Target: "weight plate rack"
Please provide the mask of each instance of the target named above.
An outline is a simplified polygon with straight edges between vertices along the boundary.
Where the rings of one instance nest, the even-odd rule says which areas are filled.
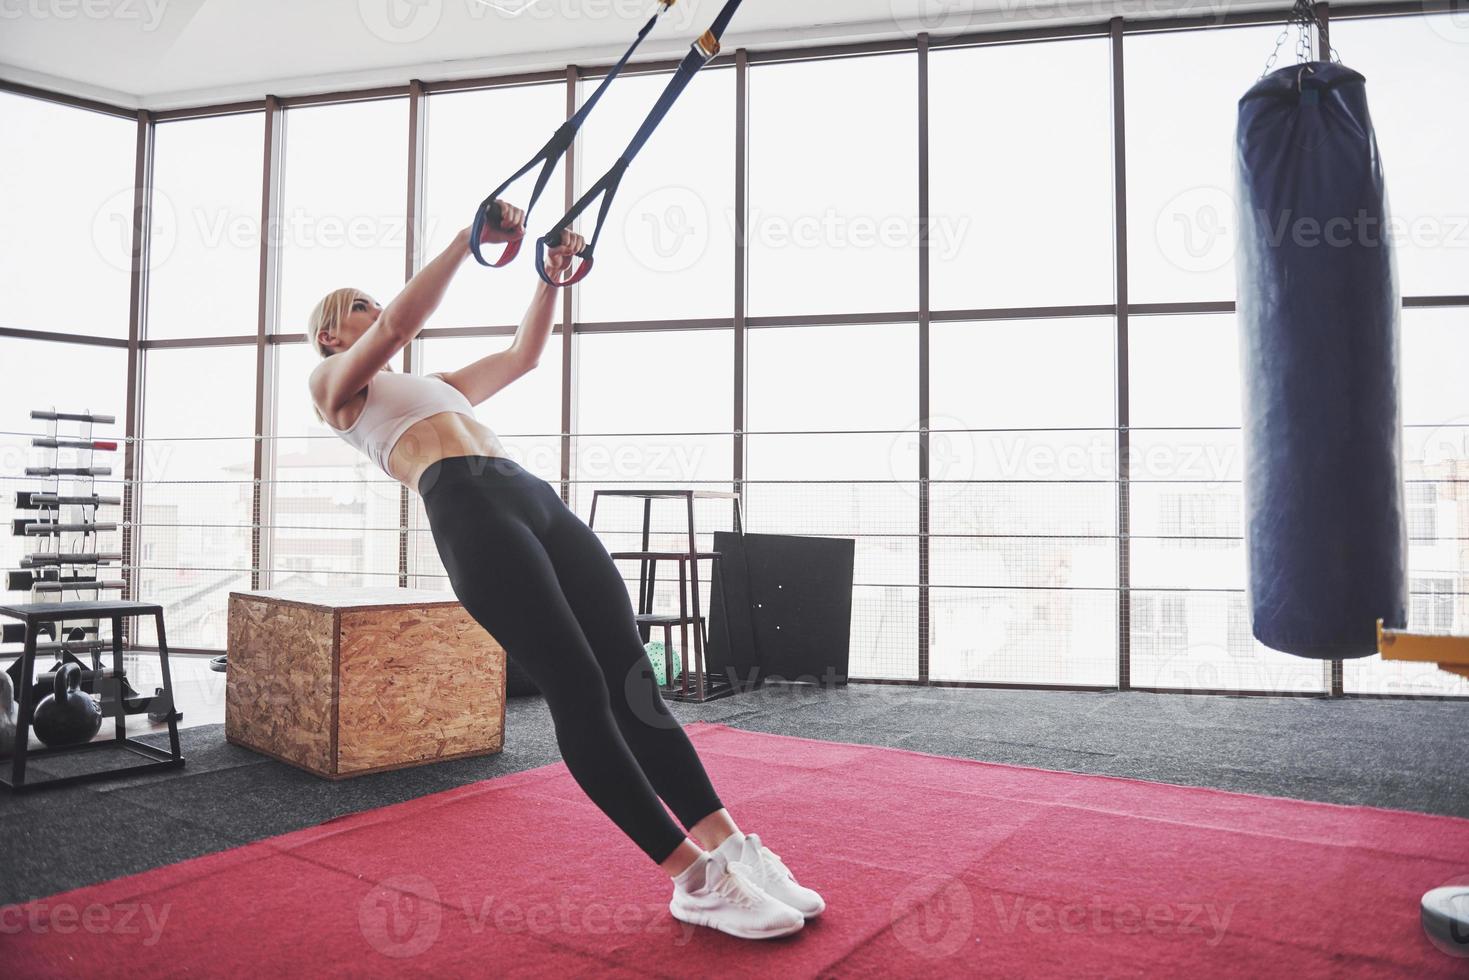
[[[25,645],[6,672],[15,701],[17,740],[0,781],[14,790],[65,784],[182,765],[168,664],[161,606],[123,601],[122,550],[111,542],[120,525],[98,518],[105,508],[121,508],[121,497],[100,494],[97,480],[114,475],[107,454],[118,452],[118,440],[96,436],[95,427],[116,424],[115,416],[86,411],[68,412],[52,408],[32,410],[30,419],[44,423],[44,433],[31,437],[32,457],[24,472],[28,489],[15,491],[12,533],[33,544],[16,569],[6,570],[5,591],[26,594],[26,600],[0,601],[0,616],[21,621],[0,624],[0,643]],[[57,674],[68,664],[76,664],[80,693],[93,699],[104,718],[115,718],[115,738],[35,749],[27,741],[36,707],[57,689]],[[156,618],[164,685],[155,696],[143,697],[132,686],[122,662],[123,621],[135,617]],[[45,755],[115,745],[147,759],[149,764],[26,781],[26,762]],[[166,752],[126,736],[124,716],[146,712],[169,725],[172,752]],[[40,670],[43,656],[55,656],[54,666]],[[113,665],[104,668],[103,653],[113,651]],[[111,623],[110,636],[102,636],[102,623]]]

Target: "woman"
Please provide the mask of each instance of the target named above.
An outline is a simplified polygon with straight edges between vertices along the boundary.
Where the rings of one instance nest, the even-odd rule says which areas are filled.
[[[457,598],[546,695],[563,759],[578,784],[607,816],[674,880],[670,912],[681,921],[707,926],[747,939],[792,934],[825,908],[820,895],[800,885],[756,834],[742,834],[713,789],[692,744],[664,703],[636,626],[625,584],[601,540],[569,509],[551,486],[509,459],[495,434],[476,420],[472,408],[536,367],[552,328],[558,301],[557,289],[541,283],[511,345],[454,371],[423,377],[392,372],[387,365],[421,330],[470,252],[470,229],[465,229],[384,308],[359,291],[341,288],[325,297],[310,315],[309,336],[323,358],[309,379],[313,404],[331,429],[423,499],[436,545]],[[569,230],[547,256],[547,273],[559,280],[584,242]],[[503,204],[502,228],[486,228],[484,243],[501,243],[524,236],[524,211]],[[696,838],[713,846],[705,852],[670,819],[660,796]]]

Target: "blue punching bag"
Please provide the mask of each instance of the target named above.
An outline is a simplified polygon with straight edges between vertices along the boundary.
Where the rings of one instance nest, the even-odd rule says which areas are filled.
[[[1386,188],[1362,75],[1340,64],[1317,61],[1277,70],[1265,76],[1240,99],[1235,154],[1238,228],[1238,315],[1243,382],[1244,488],[1251,611],[1254,637],[1273,649],[1308,658],[1347,659],[1376,654],[1376,619],[1401,628],[1406,619],[1406,532],[1401,471],[1400,302],[1396,266],[1390,245]]]

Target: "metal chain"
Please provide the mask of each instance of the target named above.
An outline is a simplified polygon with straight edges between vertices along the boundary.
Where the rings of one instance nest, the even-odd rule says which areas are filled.
[[[1296,0],[1293,7],[1260,76],[1262,78],[1269,74],[1276,64],[1280,50],[1293,28],[1297,31],[1296,56],[1298,66],[1315,60],[1314,55],[1317,46],[1312,39],[1312,29],[1316,32],[1316,37],[1329,36],[1324,24],[1319,19],[1312,4],[1307,0]],[[1328,43],[1328,55],[1331,62],[1340,63],[1340,57],[1335,48]]]

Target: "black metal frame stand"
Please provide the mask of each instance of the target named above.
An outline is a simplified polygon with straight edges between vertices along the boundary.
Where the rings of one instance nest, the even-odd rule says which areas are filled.
[[[133,601],[89,602],[35,603],[0,606],[0,616],[23,620],[26,633],[21,662],[22,681],[17,692],[18,714],[15,748],[6,774],[0,765],[0,782],[14,793],[84,783],[183,766],[170,672],[162,606]],[[38,628],[41,624],[58,623],[68,620],[109,618],[112,623],[113,671],[98,671],[98,688],[113,694],[110,699],[104,695],[101,705],[104,717],[115,717],[115,737],[73,745],[31,749],[28,744],[35,707],[34,678]],[[122,635],[122,619],[143,616],[155,617],[162,677],[162,694],[146,697],[125,698]],[[127,766],[29,782],[25,779],[28,760],[110,747],[121,748],[149,760],[148,764]],[[160,700],[166,709],[171,751],[166,751],[126,736],[126,715],[147,713]]]
[[[641,550],[610,553],[614,560],[635,559],[639,561],[639,598],[635,617],[642,640],[646,645],[652,626],[663,627],[666,639],[674,626],[679,626],[682,634],[683,667],[680,684],[673,684],[672,658],[665,639],[666,683],[661,690],[669,700],[701,703],[732,695],[737,691],[726,677],[706,670],[707,623],[700,609],[698,562],[703,559],[718,562],[723,556],[718,552],[698,552],[694,523],[694,500],[700,498],[731,499],[734,505],[734,532],[743,534],[739,493],[726,491],[668,489],[651,490],[594,490],[588,526],[594,527],[598,501],[602,496],[637,498],[644,501],[641,535]],[[651,504],[654,499],[684,500],[687,513],[688,551],[650,551]],[[679,571],[679,616],[655,615],[652,610],[656,580],[656,565],[659,560],[676,561]],[[693,662],[689,658],[688,625],[694,625]],[[727,649],[731,649],[727,614],[724,620]]]

